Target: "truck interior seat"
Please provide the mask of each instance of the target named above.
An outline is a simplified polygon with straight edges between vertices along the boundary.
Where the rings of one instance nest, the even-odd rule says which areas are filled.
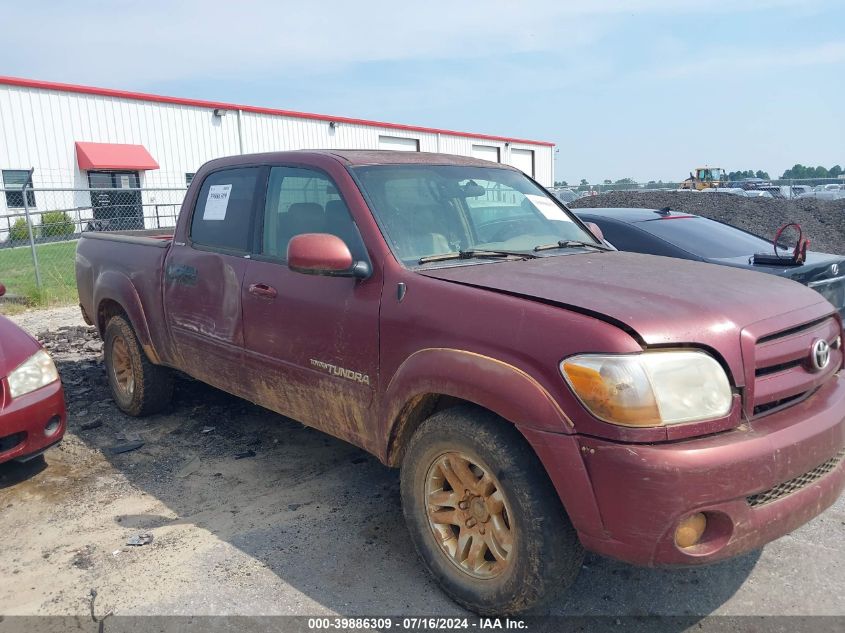
[[[349,248],[355,260],[364,259],[364,249],[350,213],[345,203],[341,200],[331,200],[326,203],[325,212],[325,232],[335,235],[344,241]]]
[[[279,250],[278,255],[282,256],[286,255],[288,243],[292,237],[305,233],[319,233],[324,232],[326,222],[325,213],[322,205],[312,202],[298,202],[290,205],[286,214],[279,215],[278,244]]]

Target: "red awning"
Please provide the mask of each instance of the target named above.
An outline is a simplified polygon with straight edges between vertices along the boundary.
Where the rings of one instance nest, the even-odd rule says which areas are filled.
[[[142,145],[128,144],[119,144],[84,142],[75,142],[78,164],[81,170],[148,170],[159,169],[159,165]]]

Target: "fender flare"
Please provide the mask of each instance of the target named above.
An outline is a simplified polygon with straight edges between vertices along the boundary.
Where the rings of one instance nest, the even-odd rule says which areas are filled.
[[[95,313],[93,317],[99,329],[99,318],[100,308],[104,301],[112,301],[118,304],[126,314],[141,345],[151,362],[155,364],[160,364],[160,360],[153,345],[146,317],[141,300],[133,283],[126,275],[115,271],[104,271],[97,278],[94,288],[94,301]],[[100,331],[101,337],[105,331]]]
[[[384,456],[390,461],[395,440],[402,431],[407,404],[419,400],[420,396],[431,394],[450,396],[474,403],[493,412],[517,426],[550,432],[569,434],[574,432],[573,424],[554,397],[534,378],[523,370],[503,361],[477,353],[453,348],[427,348],[415,352],[405,360],[392,377],[385,393],[380,417],[381,437],[388,438]]]

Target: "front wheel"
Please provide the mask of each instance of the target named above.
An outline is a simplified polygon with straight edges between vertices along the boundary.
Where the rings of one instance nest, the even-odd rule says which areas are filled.
[[[480,408],[459,406],[445,410],[427,419],[412,437],[402,465],[401,488],[404,513],[410,534],[422,561],[447,594],[464,607],[483,615],[499,615],[523,612],[568,588],[575,580],[583,559],[583,548],[541,464],[522,436],[507,422]]]

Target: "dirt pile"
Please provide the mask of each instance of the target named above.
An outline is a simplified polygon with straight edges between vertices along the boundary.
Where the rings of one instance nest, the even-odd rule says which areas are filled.
[[[659,209],[667,206],[674,210],[692,213],[734,225],[754,233],[772,239],[778,227],[789,222],[798,222],[811,242],[811,250],[840,254],[845,254],[845,199],[836,201],[821,201],[813,199],[788,200],[764,198],[746,198],[724,193],[658,192],[620,191],[582,198],[570,204],[571,208],[624,207],[651,208]]]

